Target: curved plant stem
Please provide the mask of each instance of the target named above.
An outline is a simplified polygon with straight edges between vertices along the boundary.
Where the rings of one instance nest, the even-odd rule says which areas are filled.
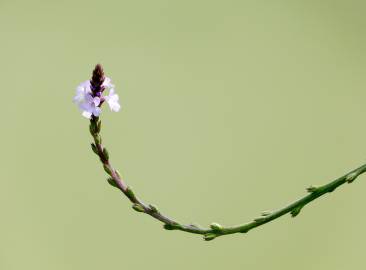
[[[245,224],[233,226],[224,227],[216,223],[212,223],[209,228],[202,228],[192,224],[186,225],[180,223],[170,218],[163,214],[153,205],[144,203],[141,199],[139,199],[131,189],[124,181],[118,171],[114,169],[110,163],[108,151],[102,144],[100,135],[101,123],[99,117],[92,117],[90,121],[90,132],[94,139],[94,143],[92,143],[92,149],[99,157],[103,165],[104,169],[110,177],[108,183],[117,188],[124,193],[131,202],[133,209],[139,212],[144,213],[160,221],[164,224],[164,228],[168,230],[178,230],[196,234],[202,234],[205,240],[212,240],[219,236],[237,233],[246,233],[252,229],[258,227],[274,220],[290,212],[292,217],[296,217],[300,212],[304,206],[327,193],[333,192],[338,187],[346,183],[351,183],[360,175],[366,171],[366,164],[322,186],[311,186],[307,188],[308,194],[288,205],[282,208],[272,212],[263,212],[260,217],[256,218],[252,221]]]

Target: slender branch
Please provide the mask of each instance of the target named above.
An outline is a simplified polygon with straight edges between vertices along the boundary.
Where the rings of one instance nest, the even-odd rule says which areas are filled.
[[[292,217],[296,217],[300,212],[304,206],[327,193],[330,193],[340,186],[346,183],[351,183],[360,175],[366,172],[366,164],[329,183],[322,186],[311,186],[307,188],[308,194],[294,202],[278,210],[271,212],[263,212],[261,216],[248,223],[229,227],[224,227],[216,223],[212,223],[209,228],[202,228],[192,224],[186,225],[180,223],[164,215],[153,205],[147,204],[137,197],[130,187],[126,184],[117,170],[113,168],[109,160],[109,154],[107,150],[102,144],[100,133],[101,127],[101,122],[99,118],[93,116],[90,121],[90,132],[94,139],[94,143],[92,143],[92,149],[99,157],[103,165],[104,169],[109,176],[108,181],[111,185],[119,189],[131,201],[133,209],[139,212],[144,213],[160,221],[164,224],[164,228],[168,230],[178,230],[203,235],[205,240],[212,240],[219,236],[237,233],[246,233],[252,229],[272,221],[290,212]]]

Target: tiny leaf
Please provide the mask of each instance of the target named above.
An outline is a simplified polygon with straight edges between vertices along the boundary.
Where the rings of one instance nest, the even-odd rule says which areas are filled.
[[[101,136],[98,134],[94,136],[94,137],[96,144],[99,144],[99,146],[102,142]]]
[[[109,153],[105,147],[103,150],[103,155],[106,161],[107,160],[108,162],[109,158]]]
[[[309,193],[313,193],[317,191],[318,189],[318,187],[313,185],[312,185],[306,189]]]
[[[258,223],[263,221],[264,219],[265,221],[265,217],[257,217],[259,218],[255,218],[254,221]]]
[[[91,121],[89,126],[89,130],[92,136],[94,136],[96,133],[95,127],[96,128],[94,121]]]
[[[357,178],[358,174],[355,172],[352,173],[348,175],[347,175],[346,179],[347,183],[351,183]]]
[[[213,233],[208,233],[204,235],[204,240],[206,241],[210,241],[216,238],[217,236],[217,234]]]
[[[157,213],[158,211],[157,207],[155,205],[149,204],[149,207],[153,213]]]
[[[96,129],[97,133],[100,133],[101,129],[101,121],[99,118],[96,125]]]
[[[107,178],[108,183],[112,186],[118,188],[118,186],[113,178]]]
[[[296,217],[300,212],[302,210],[302,206],[301,206],[294,208],[290,213],[292,217]]]
[[[222,230],[222,226],[220,224],[216,223],[211,223],[210,226],[211,229],[215,231],[221,231]]]
[[[93,143],[91,143],[91,147],[93,152],[98,155],[99,155],[98,150],[95,144]]]
[[[133,201],[137,200],[136,199],[136,197],[130,186],[128,186],[125,193],[127,196],[129,198]]]
[[[103,167],[106,173],[110,175],[112,175],[112,173],[109,167],[110,166],[108,166],[105,164],[103,164]]]
[[[135,211],[140,212],[145,212],[144,207],[140,204],[135,203],[135,204],[132,205],[132,207]]]
[[[263,216],[267,216],[272,214],[272,212],[270,211],[264,211],[260,214]]]

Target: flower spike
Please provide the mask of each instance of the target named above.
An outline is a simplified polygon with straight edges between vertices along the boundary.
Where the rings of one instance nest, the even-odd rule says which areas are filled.
[[[115,92],[114,86],[112,83],[110,78],[105,77],[103,67],[98,63],[93,71],[91,81],[86,81],[82,83],[78,86],[76,90],[76,94],[73,100],[74,102],[82,112],[83,116],[89,119],[91,119],[92,116],[97,117],[101,114],[101,107],[105,100],[108,104],[111,110],[117,112],[120,110],[119,97]],[[102,95],[105,90],[109,90],[109,94],[106,96]]]

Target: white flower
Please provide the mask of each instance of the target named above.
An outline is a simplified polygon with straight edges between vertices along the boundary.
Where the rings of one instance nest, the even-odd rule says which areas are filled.
[[[87,118],[91,118],[91,115],[98,116],[100,115],[101,111],[102,110],[98,107],[100,103],[100,98],[98,97],[92,97],[92,93],[90,87],[90,81],[85,81],[78,86],[76,90],[76,94],[73,100],[74,102],[79,108],[82,112],[82,115]]]
[[[76,103],[79,106],[85,102],[85,98],[88,93],[91,93],[90,85],[90,81],[85,81],[78,86],[76,90],[76,94],[73,100],[75,104]]]
[[[95,97],[91,89],[91,85],[90,81],[86,81],[82,83],[77,87],[75,96],[73,99],[74,103],[78,106],[81,111],[83,116],[90,119],[92,115],[96,116],[96,117],[100,115],[101,111],[100,107],[104,100],[107,102],[111,110],[116,112],[120,110],[121,107],[119,103],[119,96],[115,93],[114,86],[111,82],[110,78],[106,77],[102,85],[106,89],[104,90],[109,90],[109,95],[104,96],[100,93]]]
[[[106,100],[109,106],[112,111],[117,112],[119,111],[121,107],[119,103],[119,97],[115,92],[114,88],[111,88],[108,96],[105,96],[105,100]]]
[[[91,117],[91,115],[93,115],[97,117],[99,116],[101,112],[101,108],[99,107],[98,107],[100,103],[100,98],[98,97],[91,97],[93,96],[89,93],[88,93],[85,98],[85,102],[82,107],[83,113],[81,114],[85,117],[90,119]]]
[[[114,86],[111,82],[111,79],[109,77],[105,77],[103,84],[102,84],[105,88],[110,89],[110,88],[114,88]]]

